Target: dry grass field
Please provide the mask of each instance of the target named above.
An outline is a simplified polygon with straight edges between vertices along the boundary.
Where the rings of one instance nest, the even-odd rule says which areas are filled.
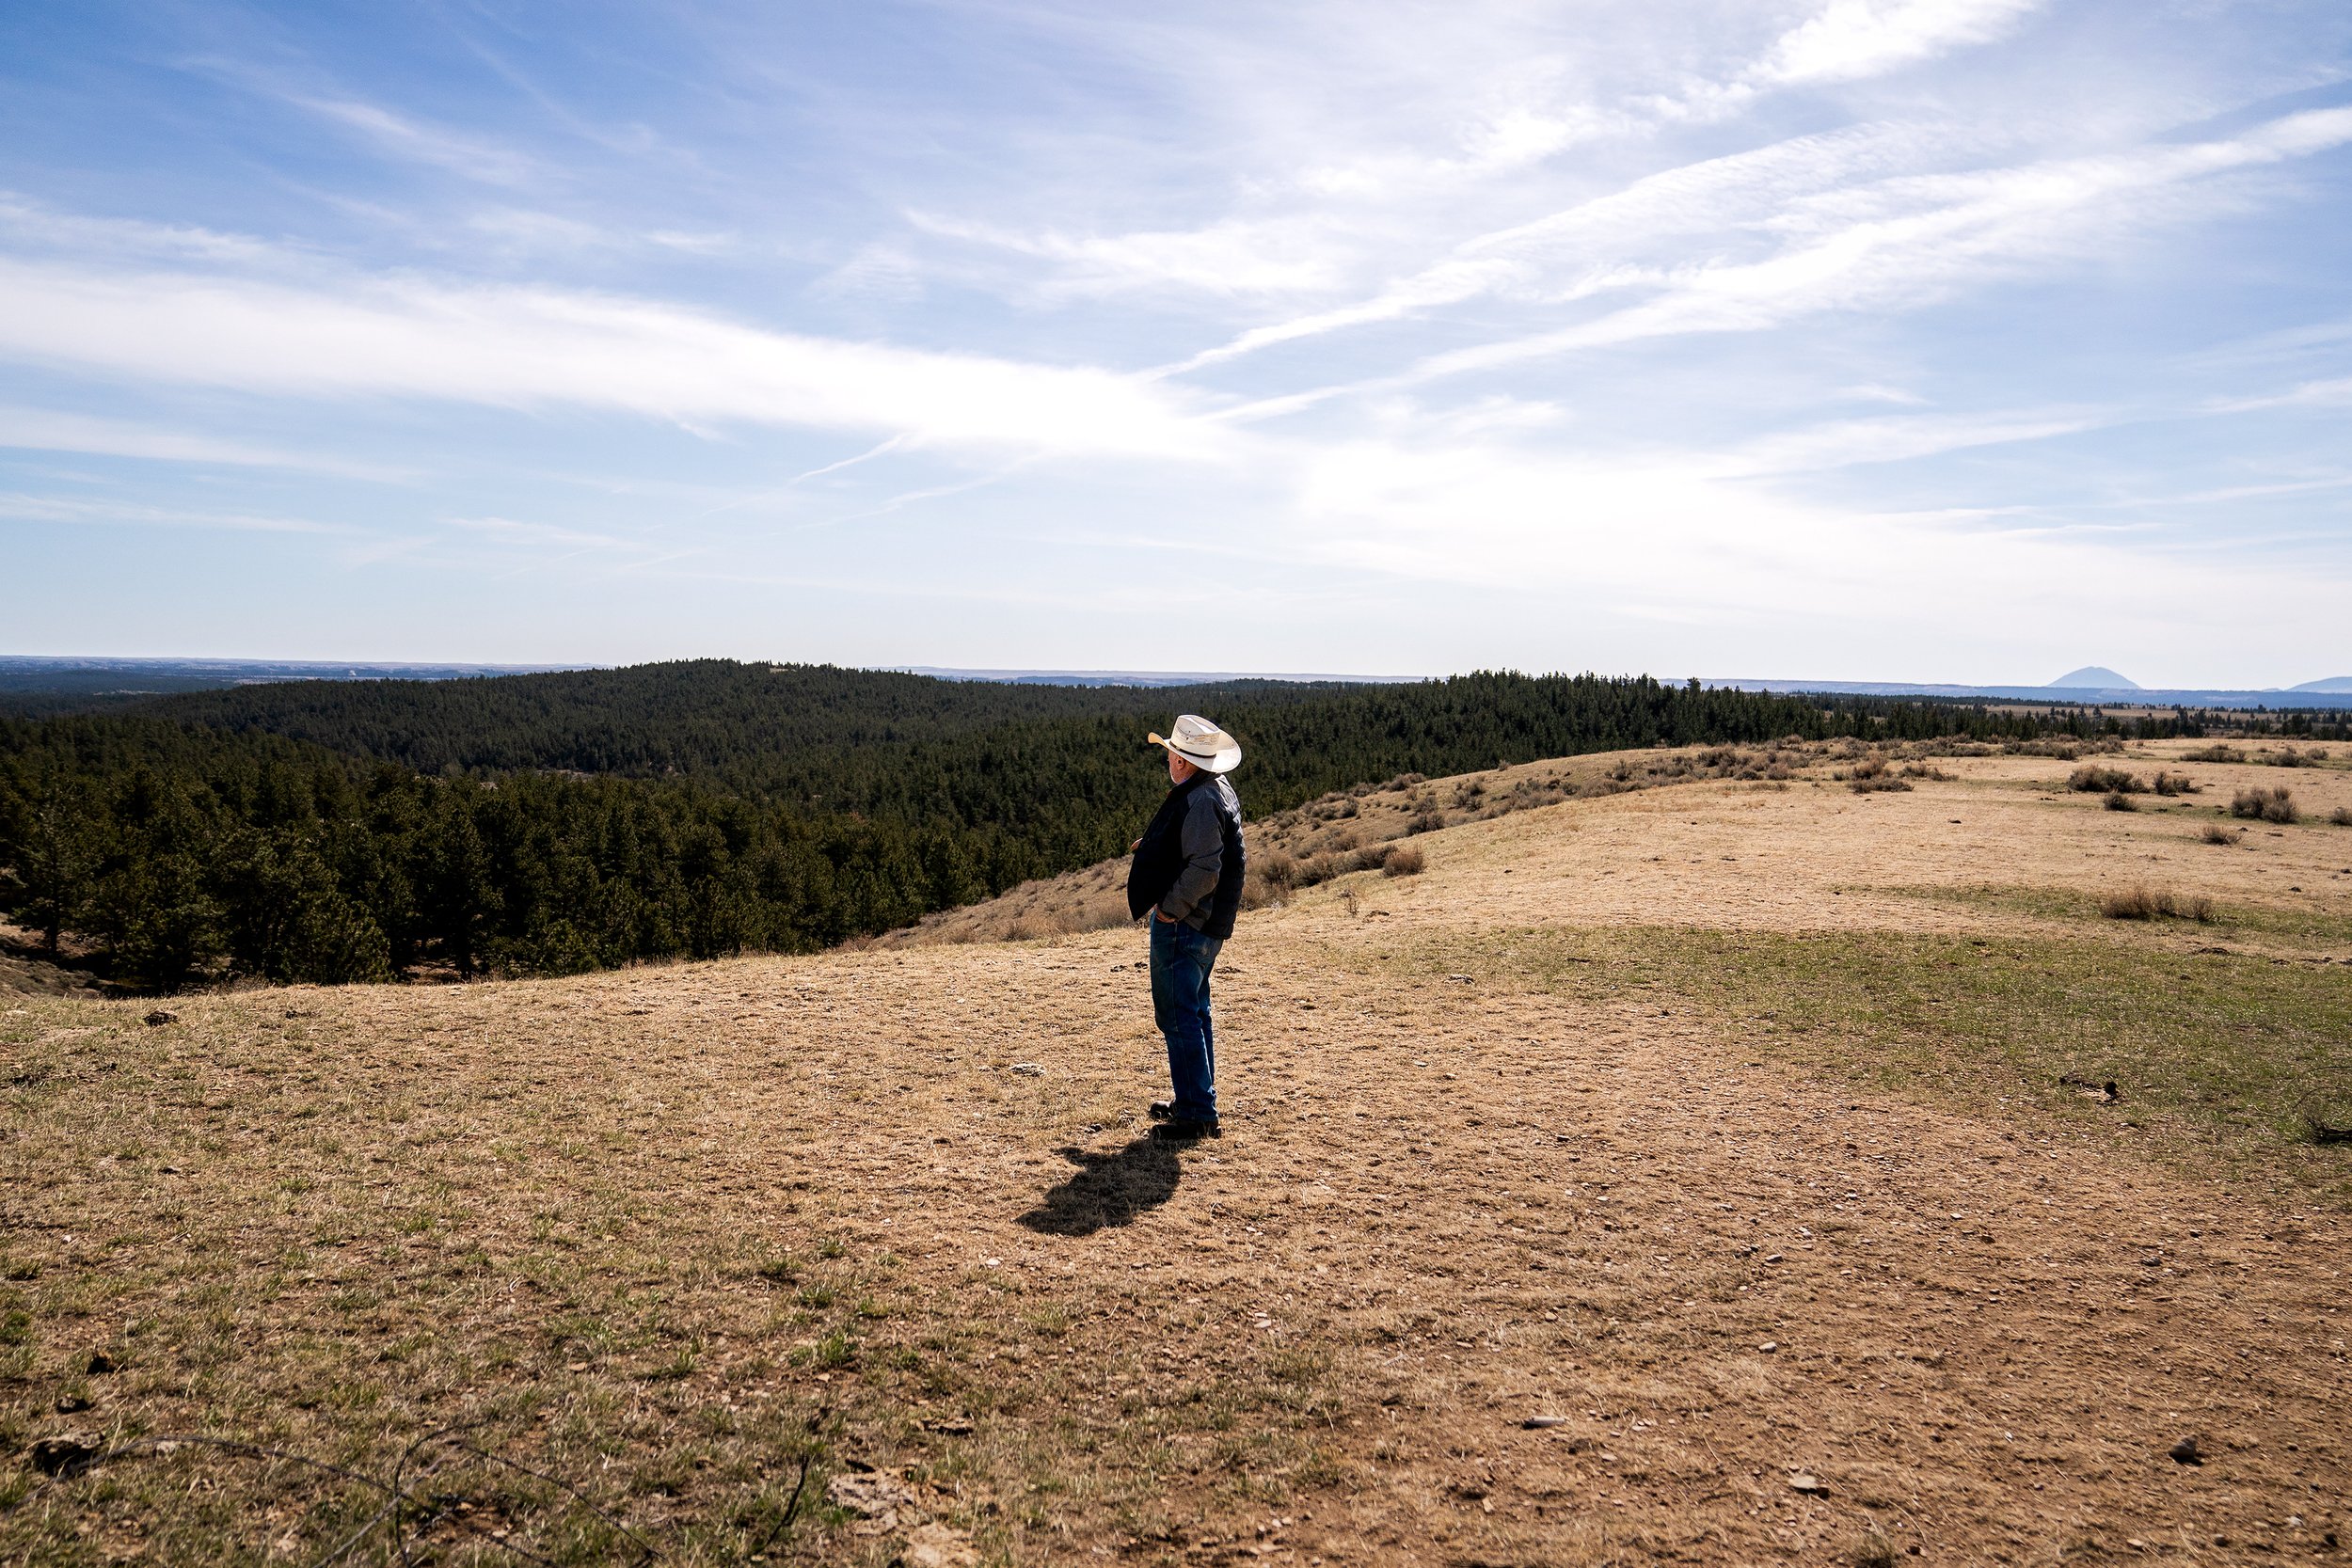
[[[1135,931],[1088,928],[1105,882],[1086,873],[857,951],[463,987],[242,991],[153,1003],[30,994],[0,996],[0,1559],[12,1562],[1393,1563],[2343,1561],[2352,1473],[2352,1144],[2323,1141],[2352,1118],[2352,771],[2184,758],[2169,744],[2076,759],[2046,755],[1588,758],[1321,803],[1267,833],[1264,853],[1348,854],[1417,825],[1422,872],[1303,881],[1248,914],[1217,974],[1225,1137],[1179,1152],[1143,1137],[1142,1107],[1164,1082]],[[2086,761],[2145,784],[2168,768],[2195,793],[2068,786]],[[2226,815],[2240,794],[2284,785],[2296,821]]]

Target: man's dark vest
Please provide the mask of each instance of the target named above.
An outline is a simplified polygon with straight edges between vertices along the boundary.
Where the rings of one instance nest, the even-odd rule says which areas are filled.
[[[1187,863],[1180,837],[1193,790],[1216,788],[1219,776],[1203,772],[1170,789],[1134,852],[1127,887],[1130,917],[1140,918],[1156,906],[1175,883]],[[1220,797],[1217,813],[1223,844],[1219,881],[1208,899],[1208,918],[1202,933],[1220,941],[1232,934],[1247,872],[1240,815],[1226,810]]]

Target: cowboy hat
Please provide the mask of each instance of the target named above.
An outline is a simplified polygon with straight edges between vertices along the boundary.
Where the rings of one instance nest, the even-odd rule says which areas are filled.
[[[1154,733],[1149,736],[1150,743],[1163,747],[1200,769],[1213,774],[1222,774],[1235,768],[1241,758],[1241,748],[1236,740],[1211,721],[1198,715],[1183,714],[1176,719],[1169,737]]]

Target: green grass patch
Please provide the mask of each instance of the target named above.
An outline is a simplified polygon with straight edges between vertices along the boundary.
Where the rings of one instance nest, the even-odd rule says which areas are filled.
[[[2337,1203],[2352,1204],[2352,1148],[2312,1145],[2303,1113],[2315,1108],[2340,1123],[2352,1112],[2352,985],[2343,968],[2228,953],[2179,954],[2131,941],[1992,938],[1886,932],[1761,933],[1649,927],[1645,928],[1526,929],[1441,938],[1398,956],[1427,974],[1468,972],[1489,983],[1534,988],[1597,1004],[1635,997],[1713,1014],[1744,1054],[1981,1110],[2054,1116],[2197,1173],[2287,1184]],[[2120,1104],[2090,1104],[2062,1076],[2119,1085]]]
[[[2352,914],[2313,907],[2216,903],[2211,906],[2210,920],[2201,923],[2166,918],[2155,921],[2156,927],[2202,928],[2212,939],[2258,941],[2280,948],[2342,956],[2352,949]],[[2113,927],[2102,911],[2102,894],[2071,889],[2009,884],[1977,884],[1959,886],[1896,886],[1851,889],[2054,922],[2095,922]],[[2157,879],[2148,883],[2151,892],[2169,892]]]

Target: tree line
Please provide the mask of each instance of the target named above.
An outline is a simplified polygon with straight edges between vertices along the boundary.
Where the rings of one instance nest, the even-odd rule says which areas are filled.
[[[170,698],[139,710],[0,721],[0,907],[50,947],[86,946],[119,978],[164,990],[237,975],[335,984],[413,974],[563,974],[662,958],[818,949],[1120,853],[1167,787],[1159,752],[1141,738],[1180,708],[1209,712],[1245,743],[1244,796],[1254,816],[1406,771],[1440,776],[1549,756],[1655,745],[1829,737],[1999,739],[2096,733],[2115,722],[2080,710],[2031,714],[1903,700],[1793,697],[1611,677],[1483,673],[1412,685],[1297,689],[1269,683],[1179,689],[1019,688],[806,667],[775,671],[717,662],[453,682],[342,682]]]

